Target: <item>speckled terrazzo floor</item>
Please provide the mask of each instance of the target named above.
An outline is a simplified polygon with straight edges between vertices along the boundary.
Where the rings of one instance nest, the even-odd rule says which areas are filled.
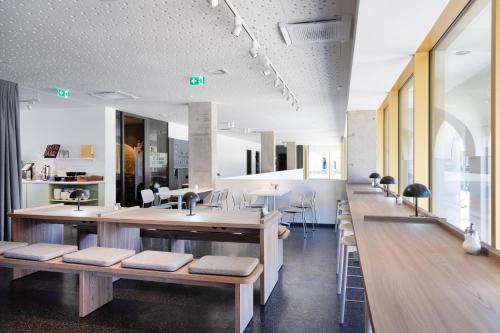
[[[115,282],[114,300],[97,311],[82,319],[78,318],[78,283],[76,275],[40,272],[11,283],[9,279],[9,270],[0,268],[0,332],[90,332],[94,333],[107,332],[233,332],[233,290],[122,280]],[[254,296],[254,317],[245,332],[362,332],[364,316],[363,303],[348,303],[344,328],[338,325],[339,302],[336,293],[335,259],[336,247],[335,232],[330,228],[322,228],[312,233],[304,240],[300,228],[296,228],[285,243],[285,264],[280,272],[280,280],[266,306],[262,308],[258,303],[258,292],[256,284]],[[191,248],[196,257],[207,254],[257,255],[256,245],[247,244],[193,242]],[[348,297],[362,299],[362,292],[351,290]],[[145,242],[145,248],[159,248],[158,241]],[[353,278],[349,283],[361,283]]]

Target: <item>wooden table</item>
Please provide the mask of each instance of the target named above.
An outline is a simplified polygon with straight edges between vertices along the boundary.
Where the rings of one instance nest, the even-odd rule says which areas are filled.
[[[405,332],[500,332],[500,259],[494,255],[474,256],[466,254],[461,247],[462,241],[437,222],[429,223],[391,222],[391,217],[408,216],[414,212],[407,205],[396,205],[394,197],[386,198],[382,192],[376,194],[360,193],[364,191],[374,191],[369,185],[348,185],[347,192],[364,280],[365,288],[373,330],[378,333]],[[365,220],[366,215],[379,216],[389,216],[385,221]]]
[[[257,196],[261,196],[265,198],[265,204],[269,211],[274,211],[276,208],[276,197],[280,197],[285,195],[289,193],[290,191],[291,190],[283,189],[258,189],[260,190],[256,190],[249,192],[249,195]],[[269,207],[269,198],[272,198],[273,202],[273,207],[271,210]]]
[[[141,251],[140,229],[154,229],[179,236],[171,240],[175,243],[176,239],[188,239],[233,241],[259,244],[259,253],[260,261],[264,267],[264,272],[260,279],[260,288],[261,304],[265,304],[278,280],[279,261],[278,252],[278,226],[280,213],[276,212],[269,214],[264,218],[260,218],[260,212],[216,212],[210,211],[196,212],[196,216],[187,216],[185,210],[142,209],[137,207],[127,208],[117,211],[111,208],[99,207],[85,207],[83,212],[76,212],[74,206],[53,205],[43,207],[16,210],[10,214],[13,224],[13,240],[31,243],[39,242],[56,243],[63,243],[63,224],[80,224],[93,225],[97,227],[97,246],[132,249],[136,251]],[[33,273],[29,271],[16,271],[15,279]],[[177,251],[183,251],[183,247],[177,244],[173,246]]]

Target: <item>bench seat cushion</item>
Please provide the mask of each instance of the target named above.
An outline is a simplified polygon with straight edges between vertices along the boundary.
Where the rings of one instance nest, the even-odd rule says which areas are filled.
[[[284,234],[288,229],[286,226],[280,224],[279,226],[278,224],[278,236],[280,236]]]
[[[168,271],[170,272],[175,271],[193,260],[193,255],[191,254],[178,253],[158,251],[145,251],[122,261],[122,267],[128,268],[163,271]]]
[[[65,255],[63,258],[64,262],[81,264],[106,267],[111,266],[125,259],[134,255],[136,251],[132,250],[114,248],[96,247],[91,247],[80,251]]]
[[[189,270],[190,273],[203,274],[237,276],[249,276],[254,270],[259,262],[256,258],[246,257],[213,256],[209,255],[201,258],[197,261],[190,265]]]
[[[279,235],[278,238],[278,239],[283,240],[287,239],[288,238],[290,234],[290,230],[287,229],[284,233]]]
[[[2,255],[5,251],[20,247],[27,246],[28,244],[29,243],[17,242],[12,242],[4,241],[0,241],[0,255]]]
[[[41,261],[45,261],[53,259],[78,250],[77,246],[57,244],[39,243],[34,244],[15,248],[4,252],[4,256],[8,258],[23,259],[28,260]]]

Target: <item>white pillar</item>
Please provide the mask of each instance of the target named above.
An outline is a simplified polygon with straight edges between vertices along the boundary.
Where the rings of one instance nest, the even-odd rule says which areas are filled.
[[[297,146],[295,142],[288,142],[286,143],[287,153],[287,170],[292,170],[297,169]]]
[[[271,131],[261,132],[261,173],[276,172],[276,151],[275,136],[275,132]]]
[[[213,187],[215,183],[216,171],[217,128],[217,109],[215,104],[211,102],[201,102],[197,103],[190,103],[188,107],[188,129],[189,151],[189,184],[191,188],[197,185],[201,187]]]
[[[104,118],[105,129],[104,138],[104,177],[104,205],[111,206],[116,203],[116,170],[117,166],[116,159],[117,152],[116,139],[116,109],[111,107],[105,107]],[[101,198],[99,202],[103,202]]]

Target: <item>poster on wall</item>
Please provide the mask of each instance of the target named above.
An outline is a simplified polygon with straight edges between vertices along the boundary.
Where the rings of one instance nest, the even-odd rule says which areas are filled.
[[[47,145],[45,150],[44,157],[45,158],[56,158],[57,156],[61,145],[59,144],[50,144],[52,145]]]

